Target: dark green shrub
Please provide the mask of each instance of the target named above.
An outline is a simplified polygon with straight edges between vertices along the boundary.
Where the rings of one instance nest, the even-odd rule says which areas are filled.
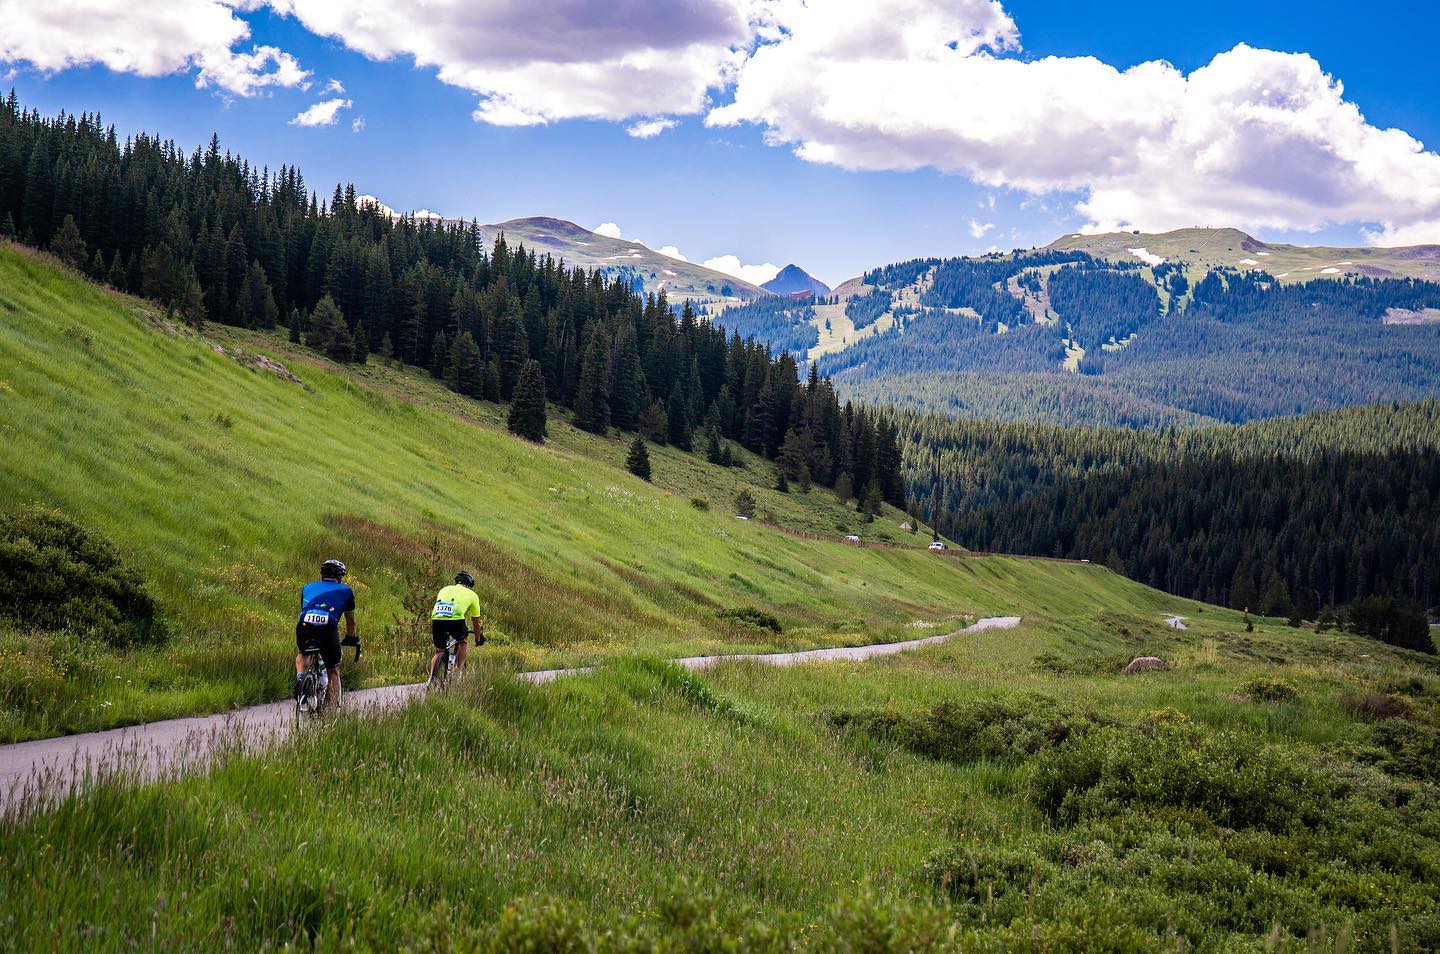
[[[1092,653],[1078,658],[1064,657],[1052,652],[1045,652],[1034,657],[1031,664],[1033,668],[1039,671],[1063,675],[1097,675],[1123,672],[1133,656],[1129,653],[1120,654]]]
[[[1315,771],[1300,754],[1235,733],[1207,734],[1188,725],[1158,724],[1146,730],[1108,728],[1089,733],[1056,750],[1038,765],[1033,790],[1036,804],[1060,823],[1073,825],[1084,819],[1106,817],[1128,809],[1195,809],[1224,827],[1284,831],[1298,825],[1313,824],[1332,796],[1333,778]]]
[[[1376,723],[1373,729],[1373,736],[1376,743],[1387,755],[1379,761],[1379,767],[1393,773],[1433,782],[1440,782],[1440,727],[1394,718],[1389,718]]]
[[[829,719],[834,727],[852,729],[893,742],[913,752],[939,760],[963,763],[980,759],[1019,759],[1057,746],[1074,736],[1084,734],[1097,725],[1095,718],[1063,707],[1050,697],[1033,695],[1008,698],[996,698],[964,703],[943,702],[926,711],[911,714],[888,709],[832,714]]]
[[[123,564],[117,548],[99,533],[80,527],[58,511],[39,507],[29,507],[0,514],[0,616],[17,624],[49,631],[69,630],[92,633],[113,646],[126,646],[162,642],[167,636],[158,609],[139,573]]]
[[[1369,720],[1376,720],[1407,717],[1411,711],[1411,705],[1406,699],[1382,692],[1367,692],[1358,694],[1343,694],[1340,700],[1345,709],[1356,717]]]
[[[1294,685],[1284,678],[1262,675],[1254,675],[1244,684],[1244,692],[1253,699],[1265,701],[1288,701],[1294,699],[1298,694]]]
[[[783,627],[779,620],[773,615],[754,607],[736,607],[723,610],[718,614],[720,618],[730,620],[745,625],[769,630],[777,634],[783,633]]]

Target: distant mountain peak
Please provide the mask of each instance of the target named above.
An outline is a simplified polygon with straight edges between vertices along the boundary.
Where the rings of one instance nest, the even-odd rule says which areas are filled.
[[[821,297],[828,296],[832,288],[809,274],[803,269],[792,263],[783,268],[773,279],[762,284],[761,287],[778,295],[788,295],[811,294]]]

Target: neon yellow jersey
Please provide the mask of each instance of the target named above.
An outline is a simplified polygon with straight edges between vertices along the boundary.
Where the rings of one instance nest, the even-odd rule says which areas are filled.
[[[480,603],[477,595],[469,588],[459,584],[452,584],[439,591],[432,613],[432,620],[462,620],[468,617],[478,617],[480,612]]]

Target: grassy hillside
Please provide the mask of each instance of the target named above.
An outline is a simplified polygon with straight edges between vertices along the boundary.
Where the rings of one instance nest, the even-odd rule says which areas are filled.
[[[419,374],[376,366],[337,366],[291,347],[280,337],[211,326],[200,334],[176,327],[138,300],[116,295],[8,248],[0,256],[0,509],[39,502],[107,534],[152,583],[175,636],[164,648],[119,653],[90,641],[0,628],[0,739],[24,738],[221,708],[280,697],[288,690],[295,595],[322,558],[337,554],[353,568],[367,648],[360,684],[417,680],[430,638],[392,624],[406,597],[439,585],[460,565],[474,570],[487,614],[488,655],[525,668],[585,662],[639,649],[661,655],[870,642],[915,632],[909,624],[1064,603],[1075,592],[1108,593],[1120,584],[1104,570],[1013,561],[965,562],[926,553],[927,536],[902,533],[894,510],[867,525],[826,491],[775,493],[769,465],[749,456],[744,469],[722,469],[669,448],[653,448],[653,486],[624,472],[625,439],[601,439],[552,420],[553,441],[537,448],[499,428],[502,408],[460,398]],[[877,551],[791,537],[733,517],[732,501],[744,486],[782,526],[836,536],[846,531],[911,544],[911,550]],[[734,622],[723,611],[751,605],[781,617],[784,635]],[[424,578],[430,541],[439,540],[438,565]],[[267,355],[288,378],[256,366],[256,355]],[[1160,612],[1167,599],[1135,587]]]

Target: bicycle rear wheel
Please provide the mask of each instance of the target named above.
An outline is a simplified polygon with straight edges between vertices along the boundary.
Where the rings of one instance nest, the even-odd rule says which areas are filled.
[[[433,656],[429,670],[428,687],[433,690],[440,690],[444,688],[448,679],[449,671],[447,655],[443,651]]]

